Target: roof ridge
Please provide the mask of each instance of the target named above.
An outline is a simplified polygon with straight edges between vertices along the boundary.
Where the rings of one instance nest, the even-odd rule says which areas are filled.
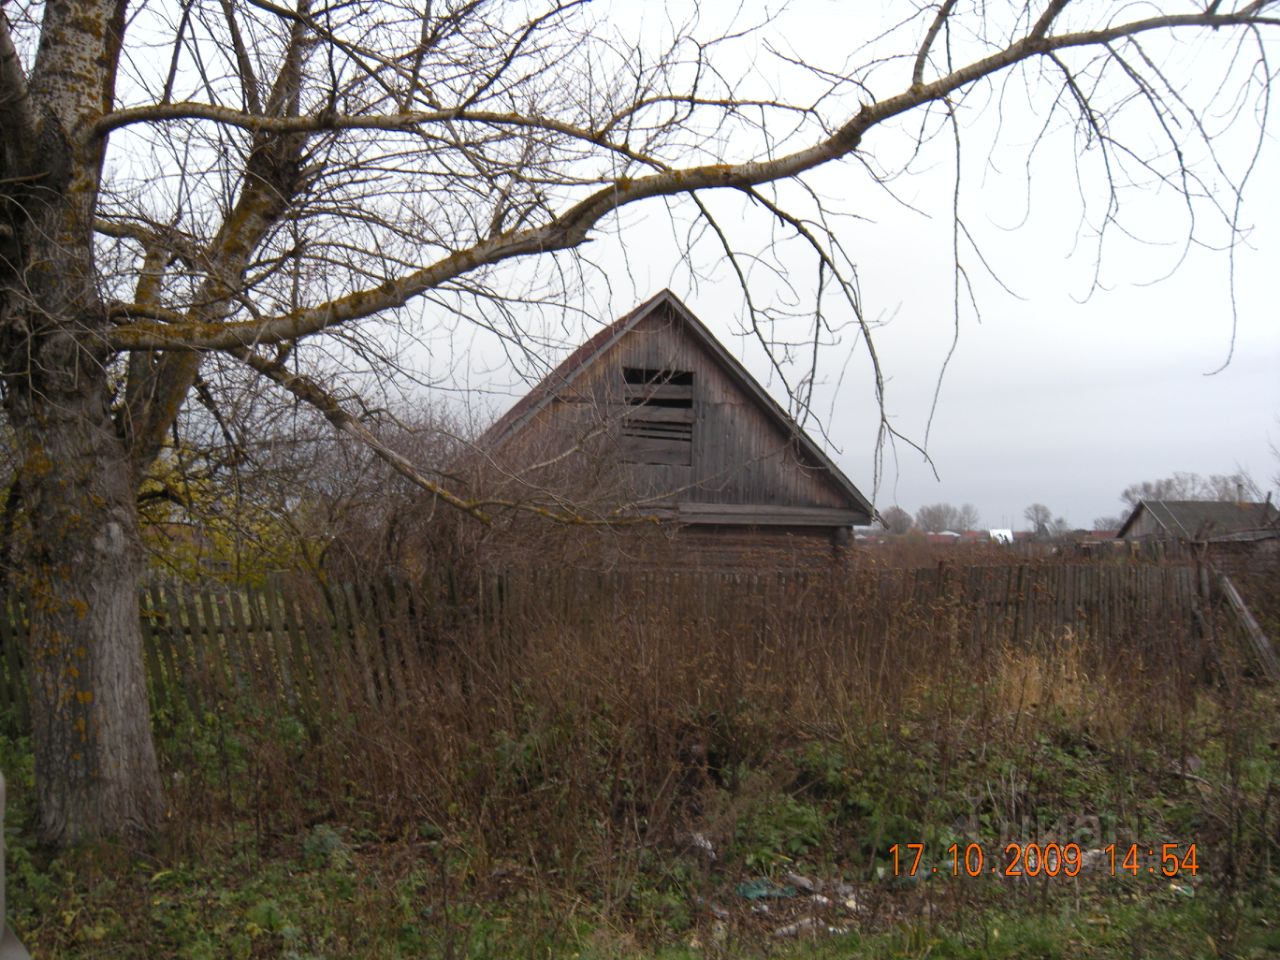
[[[756,400],[758,406],[800,444],[804,451],[860,509],[874,516],[872,504],[803,428],[780,405],[679,297],[668,288],[664,288],[590,337],[540,380],[480,437],[477,445],[491,448],[502,442],[550,401],[558,388],[568,385],[600,355],[643,319],[665,304],[742,389]]]

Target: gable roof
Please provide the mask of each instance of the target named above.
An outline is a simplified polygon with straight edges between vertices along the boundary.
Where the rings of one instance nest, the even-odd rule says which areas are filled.
[[[1116,535],[1123,539],[1145,509],[1170,536],[1188,540],[1202,539],[1265,527],[1275,520],[1275,508],[1268,502],[1142,500],[1137,504]]]
[[[733,383],[755,402],[756,406],[787,435],[794,438],[803,455],[827,474],[830,479],[869,520],[876,515],[872,505],[840,469],[734,357],[730,354],[705,325],[668,289],[664,289],[588,339],[537,384],[483,434],[479,441],[480,446],[492,449],[514,434],[554,400],[558,392],[572,383],[644,319],[664,307],[681,323],[692,338],[715,359]]]

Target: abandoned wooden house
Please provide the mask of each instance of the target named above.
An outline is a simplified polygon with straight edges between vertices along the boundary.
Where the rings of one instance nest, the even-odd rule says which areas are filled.
[[[593,336],[551,372],[487,431],[479,446],[508,483],[507,490],[541,498],[587,517],[632,520],[631,527],[676,531],[682,553],[740,558],[763,551],[832,555],[849,542],[852,526],[869,523],[874,513],[869,501],[697,318],[670,291],[663,291]]]
[[[1251,597],[1250,604],[1274,617],[1280,617],[1280,594],[1275,589],[1280,583],[1280,513],[1268,498],[1262,502],[1226,501],[1140,501],[1116,535],[1137,550],[1155,550],[1154,556],[1187,555],[1208,561],[1218,570],[1237,578]]]
[[[1277,512],[1270,502],[1141,500],[1134,508],[1117,533],[1116,537],[1129,540],[1147,538],[1200,542],[1249,531],[1264,530],[1276,526]]]

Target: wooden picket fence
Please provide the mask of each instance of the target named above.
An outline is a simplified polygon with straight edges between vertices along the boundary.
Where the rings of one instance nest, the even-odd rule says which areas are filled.
[[[422,593],[392,579],[325,587],[307,577],[278,575],[261,586],[194,585],[160,580],[145,585],[140,592],[140,620],[152,708],[161,712],[204,711],[234,699],[277,703],[302,714],[347,702],[354,688],[375,703],[405,697],[405,674],[421,667],[415,654],[423,629],[434,623]],[[25,606],[11,597],[0,606],[0,712],[14,731],[30,728],[23,651],[26,631]]]
[[[859,568],[825,572],[741,573],[682,571],[620,571],[609,573],[551,567],[473,576],[464,591],[450,577],[417,584],[388,579],[329,587],[300,576],[277,576],[261,587],[199,586],[169,582],[150,583],[141,593],[141,625],[153,708],[161,712],[208,711],[235,700],[278,705],[302,714],[349,708],[354,701],[395,706],[416,698],[415,680],[426,675],[440,650],[461,651],[469,657],[501,658],[512,643],[533,642],[547,630],[610,631],[620,623],[692,637],[715,629],[861,645],[864,649],[914,636],[924,641],[945,636],[985,648],[1072,633],[1087,637],[1101,651],[1157,653],[1164,648],[1203,644],[1212,633],[1205,590],[1210,581],[1193,566],[1111,563],[1024,563],[1005,566],[949,566],[920,569]],[[11,598],[0,609],[0,711],[15,731],[29,726],[24,668],[25,608]]]

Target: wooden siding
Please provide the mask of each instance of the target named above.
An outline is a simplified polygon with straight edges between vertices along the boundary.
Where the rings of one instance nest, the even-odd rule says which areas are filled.
[[[1161,523],[1157,521],[1145,504],[1140,504],[1138,508],[1138,514],[1125,532],[1125,539],[1134,539],[1151,536],[1170,536]]]
[[[548,459],[590,437],[597,439],[573,455],[588,476],[613,478],[620,496],[658,504],[720,504],[849,511],[847,517],[829,513],[822,522],[846,526],[854,516],[849,499],[819,464],[806,461],[794,439],[743,390],[717,359],[685,331],[684,323],[664,308],[653,311],[566,386],[521,429],[504,450],[504,460],[513,465]],[[623,368],[672,371],[692,374],[692,447],[674,438],[646,438],[652,457],[637,456],[637,437],[624,435],[629,421],[635,418],[682,423],[690,412],[678,407],[645,407],[642,414],[636,413],[636,386],[624,383]],[[658,398],[683,396],[688,387],[657,385],[638,389]],[[742,523],[750,518],[744,514],[722,520]],[[585,466],[593,456],[606,463]],[[644,458],[658,462],[626,462]]]

